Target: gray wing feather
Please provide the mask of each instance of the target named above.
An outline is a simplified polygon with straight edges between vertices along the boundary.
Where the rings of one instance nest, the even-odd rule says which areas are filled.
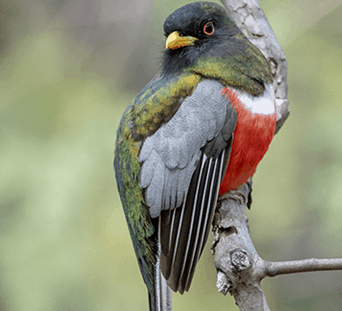
[[[156,205],[159,203],[157,202],[161,202],[162,196],[162,190],[164,186],[164,180],[163,175],[160,175],[159,172],[163,172],[165,168],[165,166],[162,161],[159,160],[157,155],[156,157],[153,157],[153,159],[158,159],[153,163],[155,167],[152,170],[154,173],[152,178],[149,184],[146,189],[145,196],[146,204],[151,207],[149,208],[152,210],[158,209],[160,207]],[[155,154],[155,152],[152,153]]]
[[[205,80],[199,83],[192,95],[185,99],[176,113],[167,123],[162,125],[156,132],[145,140],[142,145],[139,156],[139,160],[142,164],[140,175],[140,184],[142,188],[146,189],[145,194],[146,203],[150,208],[151,217],[158,217],[161,211],[167,209],[172,209],[181,205],[200,156],[200,149],[207,144],[207,142],[218,136],[225,125],[229,102],[220,94],[223,86],[220,82],[213,80]]]
[[[214,80],[206,80],[199,83],[192,95],[184,99],[175,115],[142,143],[139,160],[142,164],[140,174],[140,185],[144,190],[145,200],[152,218],[159,217],[159,248],[158,263],[160,263],[156,270],[161,270],[169,287],[182,293],[189,289],[194,272],[208,235],[215,209],[220,183],[228,164],[232,142],[232,136],[236,123],[236,114],[235,109],[230,107],[230,102],[221,95],[222,84]]]

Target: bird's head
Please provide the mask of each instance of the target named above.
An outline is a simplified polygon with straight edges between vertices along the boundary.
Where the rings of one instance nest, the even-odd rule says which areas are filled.
[[[264,83],[272,83],[273,78],[268,64],[262,53],[250,42],[229,17],[224,8],[215,3],[209,2],[195,2],[184,6],[178,9],[168,16],[164,23],[164,33],[166,38],[165,49],[163,56],[162,67],[162,73],[165,75],[171,75],[176,74],[184,70],[188,70],[208,78],[218,79],[224,84],[244,89],[249,93],[257,95],[264,93]]]
[[[187,67],[191,66],[202,56],[214,56],[220,53],[226,53],[230,43],[231,53],[239,49],[236,38],[237,36],[244,37],[236,25],[229,18],[224,8],[215,3],[209,2],[196,2],[184,6],[178,9],[168,16],[164,23],[164,32],[166,39],[163,61],[163,71],[167,73],[176,72]]]

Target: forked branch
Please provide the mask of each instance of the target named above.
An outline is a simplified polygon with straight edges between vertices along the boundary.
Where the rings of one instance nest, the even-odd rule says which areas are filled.
[[[250,237],[246,212],[251,189],[251,182],[240,186],[236,191],[232,191],[220,197],[213,224],[214,238],[212,249],[215,256],[215,266],[217,270],[217,287],[219,291],[225,295],[229,292],[232,296],[233,295],[240,310],[249,311],[270,311],[260,285],[261,280],[267,276],[272,277],[277,275],[313,271],[342,270],[342,258],[330,259],[310,259],[279,262],[272,262],[264,260],[260,257],[255,249]]]

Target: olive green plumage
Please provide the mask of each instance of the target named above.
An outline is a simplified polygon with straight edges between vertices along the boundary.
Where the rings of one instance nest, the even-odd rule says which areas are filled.
[[[241,54],[229,55],[229,57],[215,56],[219,53],[216,49],[215,53],[210,53],[201,57],[189,70],[208,78],[215,78],[220,80],[222,84],[231,86],[242,89],[253,95],[260,95],[265,91],[264,82],[271,83],[273,79],[267,62],[261,52],[244,37],[240,38],[237,37],[236,40],[241,40],[240,44],[245,45],[245,53]],[[224,45],[217,50],[224,49]]]
[[[131,123],[132,129],[131,127],[132,134],[135,140],[140,140],[151,135],[159,128],[161,124],[167,122],[172,117],[179,107],[181,101],[179,100],[191,94],[202,77],[191,72],[185,71],[176,76],[167,76],[157,75],[138,95],[135,99],[133,104],[130,110],[132,115]]]

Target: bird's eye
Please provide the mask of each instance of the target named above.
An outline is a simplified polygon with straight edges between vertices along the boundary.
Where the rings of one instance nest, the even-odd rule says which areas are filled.
[[[205,24],[203,30],[203,32],[207,35],[212,35],[214,32],[215,31],[214,26],[212,22],[209,22]]]

